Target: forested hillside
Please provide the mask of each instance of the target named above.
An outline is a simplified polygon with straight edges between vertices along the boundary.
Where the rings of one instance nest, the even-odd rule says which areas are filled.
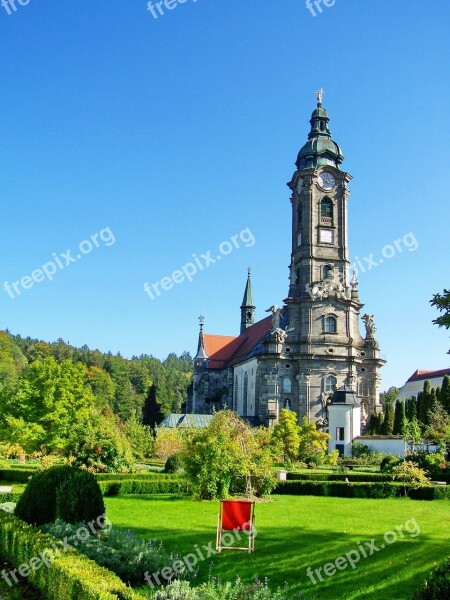
[[[125,438],[131,441],[142,434],[142,425],[152,426],[170,412],[181,412],[192,380],[192,357],[187,352],[178,357],[172,353],[163,361],[148,355],[126,359],[121,356],[90,349],[86,346],[77,348],[61,340],[51,343],[27,338],[0,331],[0,439],[13,441],[29,452],[40,450],[52,452],[58,450],[67,451],[70,444],[77,444],[89,429],[95,428],[108,438],[115,431],[122,431]],[[91,431],[91,438],[97,435]]]

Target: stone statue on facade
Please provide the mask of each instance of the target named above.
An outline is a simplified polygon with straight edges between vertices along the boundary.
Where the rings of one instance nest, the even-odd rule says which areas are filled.
[[[367,421],[368,415],[365,404],[363,401],[361,404],[361,425],[363,429],[367,424]]]
[[[364,322],[366,330],[366,338],[370,338],[373,339],[375,335],[376,329],[374,322],[374,316],[372,315],[364,314],[362,318],[363,323]]]
[[[272,329],[275,330],[280,328],[281,309],[277,305],[273,305],[273,306],[266,310],[265,312],[271,312],[272,314]]]

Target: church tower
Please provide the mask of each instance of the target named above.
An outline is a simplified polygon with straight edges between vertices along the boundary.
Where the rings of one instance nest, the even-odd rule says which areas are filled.
[[[289,361],[296,372],[297,392],[292,400],[299,416],[327,421],[327,406],[334,391],[344,384],[355,390],[367,414],[379,411],[379,369],[384,363],[379,354],[379,348],[374,336],[375,330],[372,316],[364,315],[363,319],[366,325],[366,339],[360,335],[360,312],[363,306],[359,300],[356,273],[351,279],[347,235],[348,185],[352,177],[341,168],[344,157],[338,144],[332,140],[328,112],[322,107],[322,89],[317,95],[318,102],[310,120],[311,128],[307,141],[298,154],[295,172],[289,186],[292,191],[292,247],[289,294],[286,300],[289,328],[293,329],[288,338]]]
[[[242,303],[241,308],[241,317],[240,334],[243,334],[250,326],[254,324],[255,312],[255,308],[253,297],[252,287],[251,280],[251,270],[249,267],[248,271],[248,275]]]

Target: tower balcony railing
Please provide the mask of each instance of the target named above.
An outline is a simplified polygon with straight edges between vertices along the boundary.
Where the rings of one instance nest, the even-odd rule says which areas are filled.
[[[333,225],[333,221],[332,217],[327,217],[321,216],[320,219],[320,224],[323,225],[331,226]]]

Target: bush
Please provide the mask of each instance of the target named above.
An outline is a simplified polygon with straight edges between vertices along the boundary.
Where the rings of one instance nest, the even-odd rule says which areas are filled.
[[[42,592],[42,596],[49,600],[142,600],[142,596],[134,592],[123,583],[117,576],[93,562],[75,550],[70,549],[65,552],[57,555],[47,568],[43,562],[41,568],[32,569],[29,578],[30,582],[34,587]],[[29,564],[30,560],[41,555],[49,557],[49,552],[55,542],[55,537],[39,532],[16,517],[0,512],[0,554],[3,559],[17,568],[24,564]]]
[[[154,573],[159,572],[165,567],[172,564],[181,557],[171,554],[164,549],[161,543],[156,540],[146,541],[135,537],[132,531],[128,531],[115,529],[103,530],[101,536],[90,535],[87,539],[81,539],[77,535],[77,531],[86,525],[82,523],[71,525],[59,520],[41,528],[41,532],[50,534],[72,546],[76,545],[78,551],[94,561],[101,566],[106,568],[118,575],[124,582],[132,584],[143,584],[145,572]],[[183,571],[179,577],[185,579],[189,572],[185,566]]]
[[[59,517],[71,522],[88,521],[96,518],[104,513],[105,509],[100,489],[94,476],[81,470],[66,466],[52,468],[35,474],[32,478],[18,501],[15,514],[21,519],[32,525],[40,525],[54,521]]]
[[[164,472],[168,474],[172,474],[180,472],[182,468],[181,456],[179,452],[168,457],[164,468]]]
[[[296,594],[295,597],[287,584],[281,588],[272,591],[267,581],[261,582],[257,577],[252,585],[244,584],[239,578],[234,582],[224,582],[214,579],[193,589],[188,582],[182,582],[178,581],[173,583],[163,590],[157,592],[152,596],[152,600],[234,600],[238,598],[241,600],[292,600],[292,598],[300,598],[303,596]],[[317,596],[308,596],[313,600]]]
[[[447,558],[445,563],[444,563],[433,570],[420,588],[412,595],[411,600],[443,600],[448,598],[450,587],[450,558]]]
[[[185,480],[180,478],[175,479],[175,475],[173,480],[168,479],[147,481],[133,480],[120,480],[102,481],[98,484],[104,496],[111,496],[133,494],[172,494],[181,495],[190,493],[189,483]]]
[[[380,471],[383,473],[392,473],[393,468],[402,462],[402,459],[396,456],[391,455],[387,455],[382,461],[380,465]]]

